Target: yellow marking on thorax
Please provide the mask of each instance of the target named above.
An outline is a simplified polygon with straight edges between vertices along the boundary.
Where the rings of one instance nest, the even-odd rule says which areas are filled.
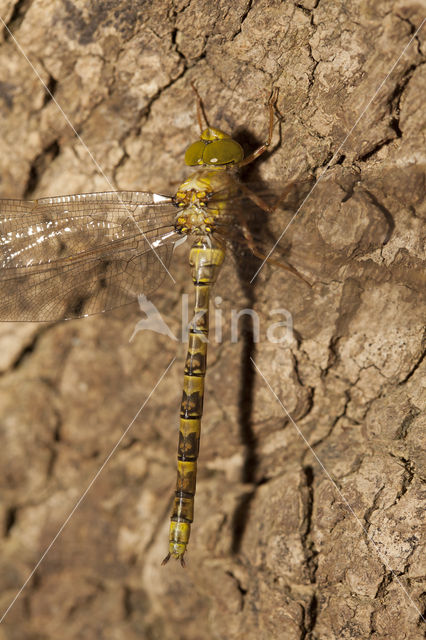
[[[181,226],[181,230],[185,233],[193,231],[204,233],[210,233],[214,227],[215,219],[219,218],[226,210],[228,198],[238,191],[238,186],[230,170],[223,167],[216,167],[207,169],[201,169],[191,174],[179,187],[175,195],[178,206],[182,209],[176,222]],[[214,209],[211,202],[207,210],[207,201],[217,192],[224,192],[223,200],[216,199]]]

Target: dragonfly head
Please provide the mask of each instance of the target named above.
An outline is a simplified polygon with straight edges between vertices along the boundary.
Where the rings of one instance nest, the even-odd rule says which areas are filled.
[[[207,127],[201,134],[200,139],[188,147],[185,154],[185,163],[190,166],[200,165],[215,166],[220,166],[239,163],[244,158],[244,153],[242,148],[239,143],[234,140],[227,134],[218,129],[211,127]]]

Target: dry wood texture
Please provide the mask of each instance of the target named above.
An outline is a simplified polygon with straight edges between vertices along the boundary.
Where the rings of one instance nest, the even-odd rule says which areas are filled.
[[[136,421],[0,626],[0,640],[136,639],[319,640],[423,638],[420,613],[424,607],[425,553],[421,551],[421,485],[425,462],[421,428],[423,291],[421,279],[421,227],[425,181],[425,28],[410,42],[426,11],[421,0],[375,1],[176,0],[140,1],[1,0],[0,14],[54,97],[49,96],[9,33],[1,27],[0,64],[0,196],[27,197],[112,189],[141,189],[172,193],[187,172],[183,164],[184,148],[198,136],[191,81],[196,82],[213,125],[235,134],[248,152],[266,135],[265,101],[272,86],[280,87],[278,106],[284,118],[274,134],[274,148],[247,178],[275,185],[297,178],[320,177],[331,159],[331,165],[282,240],[289,261],[313,282],[312,289],[281,269],[266,265],[251,288],[231,262],[216,284],[224,319],[229,322],[231,310],[254,306],[261,320],[261,341],[251,346],[249,331],[234,345],[225,327],[223,341],[210,347],[195,519],[185,571],[176,563],[159,567],[166,550],[170,501],[173,488],[184,347],[163,335],[142,332],[128,342],[140,314],[135,306],[82,320],[48,325],[0,325],[0,522],[1,526],[0,599],[2,611],[6,609],[142,404],[149,398]],[[179,250],[172,271],[178,286],[166,282],[151,298],[174,332],[179,331],[181,294],[191,288],[186,250]],[[281,345],[266,340],[264,330],[274,309],[287,308],[294,321],[294,337]],[[175,354],[178,358],[151,397],[151,392]],[[279,236],[289,214],[272,229]],[[312,448],[301,438],[286,409]],[[69,122],[90,150],[83,148]]]

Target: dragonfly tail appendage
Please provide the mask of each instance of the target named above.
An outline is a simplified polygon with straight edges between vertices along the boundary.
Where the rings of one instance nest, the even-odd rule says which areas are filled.
[[[184,382],[180,416],[176,490],[171,519],[169,541],[169,553],[163,561],[165,565],[171,556],[178,559],[184,567],[184,556],[190,536],[190,529],[193,519],[197,466],[202,417],[209,325],[209,301],[211,288],[216,280],[219,270],[224,258],[224,250],[222,246],[202,237],[193,246],[190,253],[190,261],[195,292],[195,301],[194,316],[190,325],[187,356],[185,361]]]

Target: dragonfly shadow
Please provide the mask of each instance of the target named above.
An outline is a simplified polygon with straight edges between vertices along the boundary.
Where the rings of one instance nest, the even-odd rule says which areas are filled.
[[[255,495],[259,465],[259,457],[257,451],[257,439],[253,425],[254,391],[256,373],[252,363],[256,358],[256,344],[254,340],[254,331],[252,317],[244,314],[241,318],[240,334],[242,343],[239,376],[240,384],[238,402],[238,419],[240,434],[240,438],[244,448],[244,457],[241,474],[241,481],[245,484],[250,485],[254,488],[242,496],[234,511],[232,525],[232,541],[231,545],[232,553],[236,554],[240,551],[241,543],[248,521],[250,510],[250,505]],[[233,242],[233,253],[238,276],[245,299],[246,308],[252,309],[255,305],[256,299],[256,291],[255,284],[250,282],[251,277],[257,272],[261,262],[244,243]],[[245,216],[250,232],[254,238],[260,238],[269,235],[265,213],[250,202],[245,203],[251,207],[250,215]],[[244,184],[256,184],[256,191],[262,192],[266,190],[266,184],[259,178],[258,163],[266,156],[262,156],[257,162],[247,166],[240,177]],[[248,131],[240,128],[235,137],[244,148],[256,148],[260,142]]]
[[[238,402],[238,421],[241,441],[244,448],[244,457],[241,474],[241,480],[244,484],[255,485],[259,463],[257,451],[257,441],[253,427],[253,404],[255,377],[255,372],[252,362],[256,356],[256,344],[254,340],[254,335],[252,319],[248,314],[241,317],[240,338],[242,342],[239,379],[240,383]],[[259,260],[247,253],[241,258],[240,254],[237,264],[237,270],[245,298],[246,308],[253,308],[256,300],[255,288],[247,280],[247,273],[254,273],[259,264]],[[241,499],[234,512],[232,527],[232,552],[237,553],[240,547],[242,537],[247,524],[250,503],[254,495],[254,489]]]
[[[232,526],[232,551],[235,555],[240,551],[241,543],[248,521],[251,503],[254,498],[258,486],[262,481],[259,477],[259,465],[258,444],[253,423],[255,381],[256,373],[253,363],[256,359],[256,348],[252,319],[248,314],[241,318],[242,323],[241,332],[242,345],[240,367],[240,386],[238,404],[239,415],[240,437],[244,447],[244,458],[240,480],[253,488],[242,496],[234,512]],[[287,209],[296,211],[311,183],[311,179],[272,187],[261,179],[259,173],[259,162],[247,165],[240,180],[255,194],[261,197],[262,202],[270,207],[281,201],[281,194],[286,193]],[[270,214],[256,206],[248,196],[244,201],[244,219],[257,250],[265,257],[276,241],[276,236],[270,224]],[[233,242],[233,253],[241,286],[246,299],[245,303],[248,308],[253,308],[256,301],[256,280],[251,282],[252,277],[257,273],[262,261],[252,253],[244,239],[240,238],[238,242]],[[236,137],[242,145],[256,147],[260,143],[248,132],[241,129]],[[286,243],[275,252],[279,260],[284,257],[292,242],[286,239]],[[266,159],[269,153],[262,156],[259,160]],[[284,258],[283,264],[284,268],[286,263]]]

